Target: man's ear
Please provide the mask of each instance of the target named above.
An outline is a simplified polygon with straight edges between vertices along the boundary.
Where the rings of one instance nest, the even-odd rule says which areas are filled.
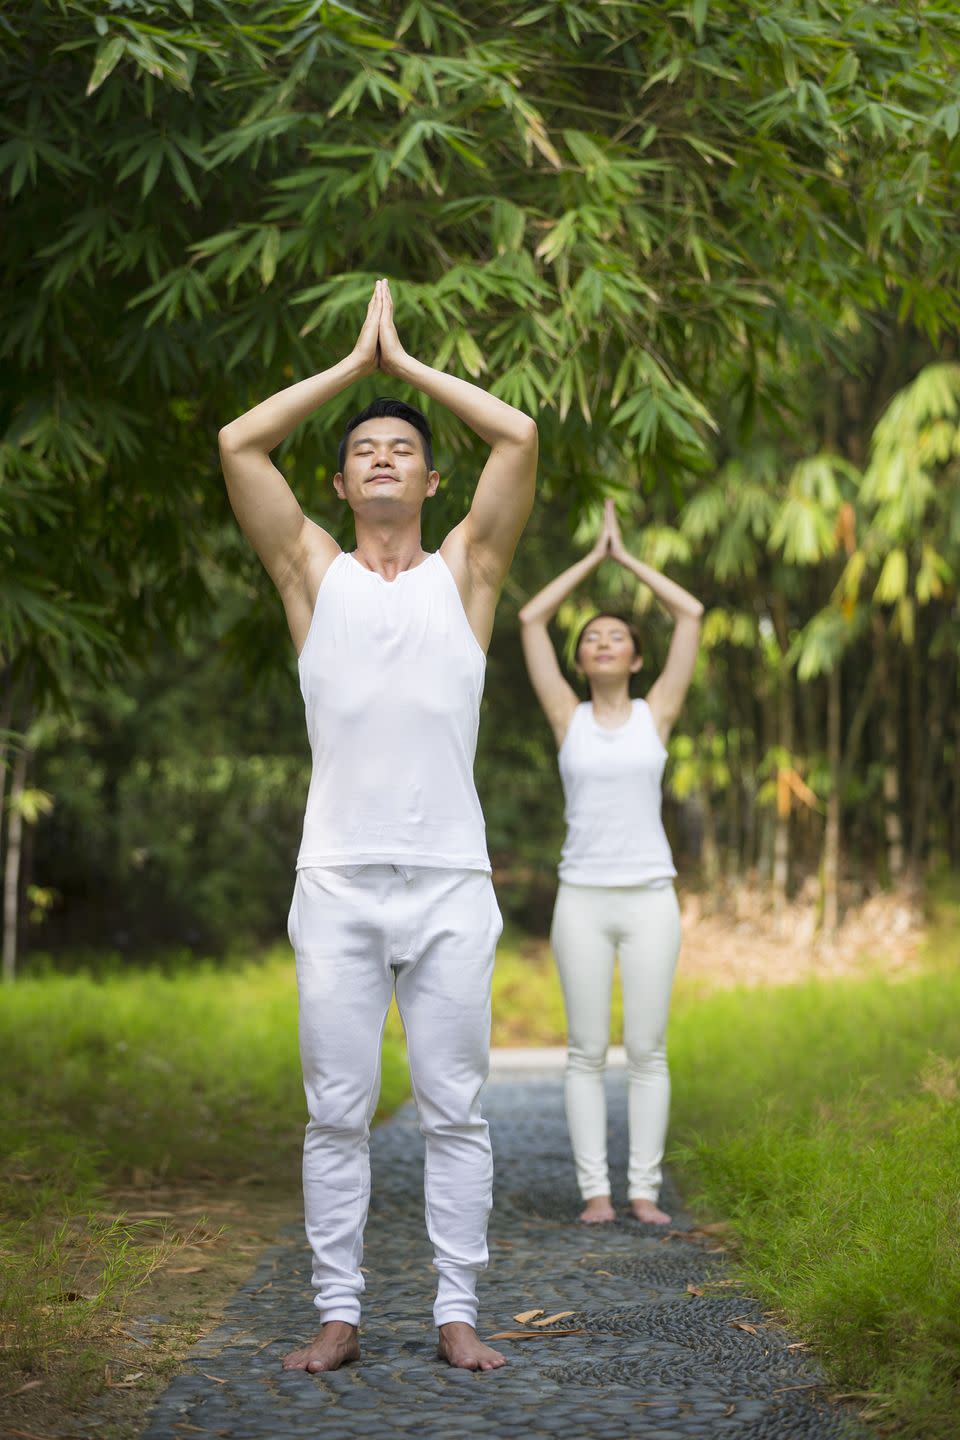
[[[433,470],[428,473],[427,481],[426,496],[428,499],[436,494],[440,481],[440,476],[438,471]]]
[[[333,478],[333,485],[338,498],[342,500],[346,500],[343,473],[338,471]]]

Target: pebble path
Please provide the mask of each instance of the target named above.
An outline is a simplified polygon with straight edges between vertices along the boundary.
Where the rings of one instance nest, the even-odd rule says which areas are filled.
[[[324,1376],[281,1371],[280,1358],[315,1334],[308,1251],[299,1228],[265,1253],[255,1273],[227,1308],[223,1323],[196,1346],[149,1416],[143,1440],[193,1440],[204,1435],[240,1440],[364,1440],[544,1437],[567,1440],[843,1440],[864,1434],[841,1408],[827,1404],[822,1379],[788,1334],[765,1321],[761,1307],[725,1279],[725,1256],[695,1228],[668,1182],[661,1201],[674,1218],[671,1233],[624,1218],[614,1225],[583,1227],[573,1223],[579,1208],[567,1141],[559,1074],[518,1068],[494,1071],[483,1105],[492,1130],[496,1172],[489,1269],[481,1279],[480,1335],[520,1327],[514,1315],[539,1307],[545,1315],[573,1311],[555,1325],[581,1333],[493,1343],[509,1357],[509,1367],[485,1374],[456,1371],[437,1361],[430,1313],[435,1282],[423,1223],[422,1146],[412,1105],[406,1105],[372,1137],[373,1192],[364,1262],[367,1283],[360,1363]],[[623,1075],[608,1076],[612,1160],[624,1169],[626,1096]]]

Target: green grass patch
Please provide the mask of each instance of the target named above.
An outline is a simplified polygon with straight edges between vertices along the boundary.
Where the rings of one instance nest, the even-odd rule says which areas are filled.
[[[815,1347],[839,1389],[869,1393],[868,1414],[893,1423],[900,1437],[953,1437],[960,1388],[960,976],[939,971],[892,983],[881,978],[719,994],[677,1005],[671,1033],[671,1063],[674,1086],[672,1153],[697,1209],[733,1222],[742,1273],[754,1291]]]
[[[157,1222],[119,1220],[111,1186],[252,1182],[296,1194],[305,1109],[298,1054],[296,984],[289,951],[280,947],[262,962],[226,968],[196,963],[163,971],[61,975],[25,979],[5,991],[0,1012],[0,1204],[2,1368],[9,1378],[42,1370],[55,1351],[64,1397],[84,1389],[99,1326],[164,1259],[169,1243]],[[389,1113],[407,1094],[408,1079],[399,1026],[393,1017],[385,1041],[379,1114]]]

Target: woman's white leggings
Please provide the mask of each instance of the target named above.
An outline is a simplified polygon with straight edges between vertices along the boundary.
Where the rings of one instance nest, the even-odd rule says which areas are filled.
[[[671,989],[680,945],[679,907],[674,887],[591,887],[560,882],[550,938],[563,986],[568,1026],[568,1059],[565,1078],[566,1110],[579,1187],[584,1199],[611,1194],[607,1162],[607,1125],[604,1077],[609,1040],[611,995],[615,956],[619,955],[623,996],[624,1038],[628,1064],[629,1198],[657,1200],[662,1177],[661,1165],[669,1112],[670,1086],[665,1040]]]

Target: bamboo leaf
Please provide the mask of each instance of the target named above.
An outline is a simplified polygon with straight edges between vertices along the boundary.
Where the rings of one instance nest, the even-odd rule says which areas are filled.
[[[85,92],[89,96],[96,92],[114,70],[125,53],[126,43],[122,37],[113,37],[98,48]]]

